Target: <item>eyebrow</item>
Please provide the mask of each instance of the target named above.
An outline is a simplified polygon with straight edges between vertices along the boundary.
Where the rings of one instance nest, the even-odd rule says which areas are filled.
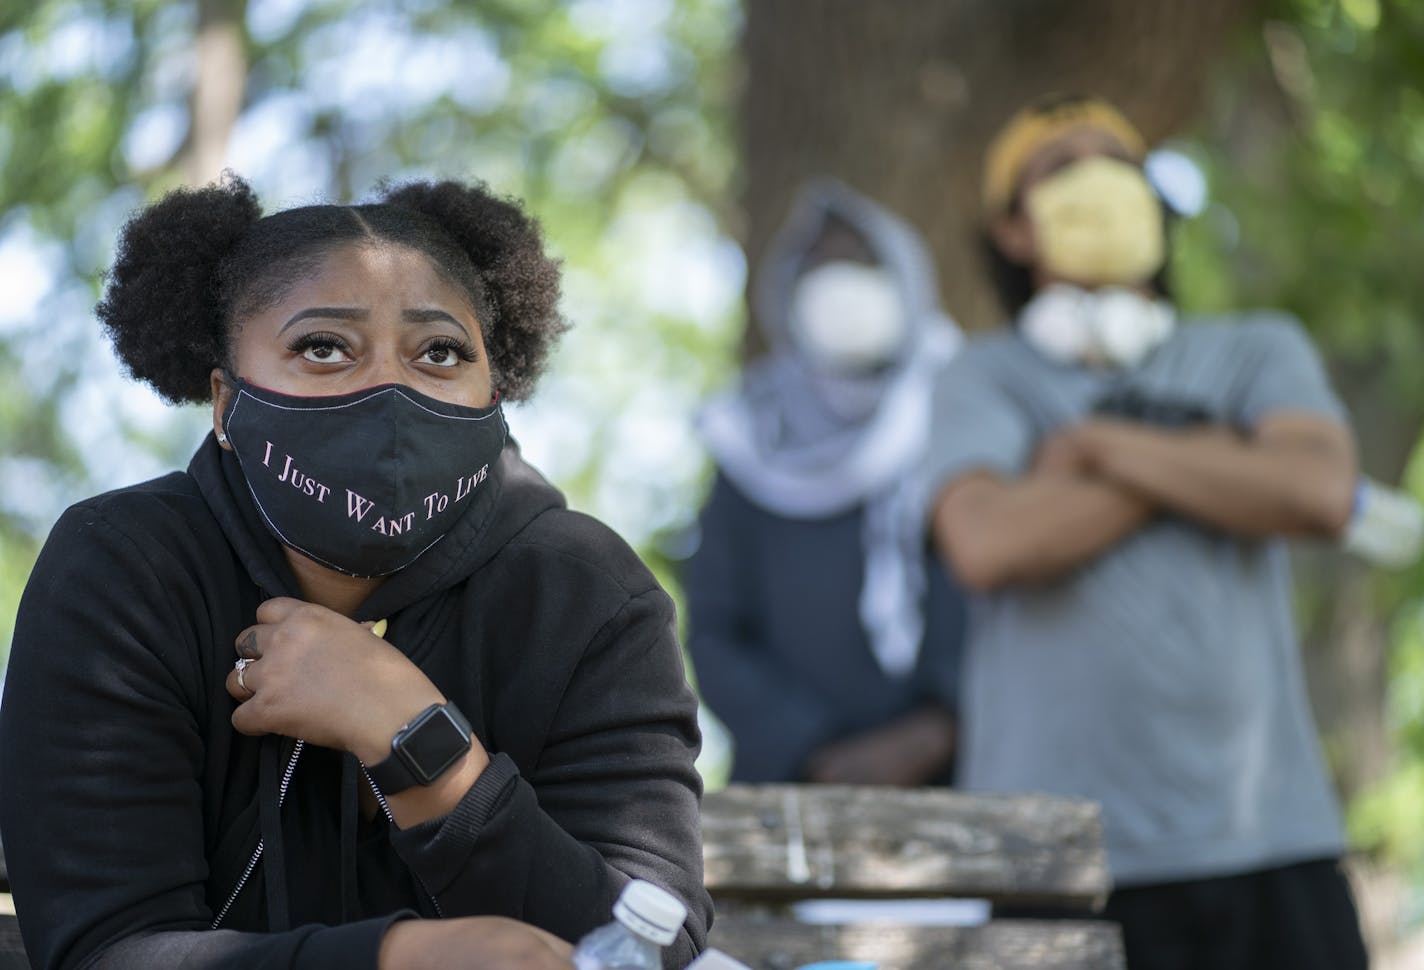
[[[307,319],[335,319],[359,322],[369,319],[369,310],[352,307],[310,307],[297,312],[278,331],[279,335],[297,323]],[[453,325],[469,336],[467,328],[458,320],[450,314],[442,310],[433,308],[418,308],[402,311],[402,319],[408,323],[430,323],[445,322]]]
[[[469,337],[469,333],[461,322],[445,311],[433,308],[424,309],[409,309],[402,312],[402,320],[411,323],[424,323],[447,322],[457,327]]]

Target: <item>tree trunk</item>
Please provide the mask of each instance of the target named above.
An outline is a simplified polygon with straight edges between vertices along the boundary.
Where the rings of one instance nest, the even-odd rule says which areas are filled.
[[[180,165],[187,184],[201,185],[215,180],[221,173],[225,160],[229,138],[238,118],[244,98],[247,72],[245,21],[246,0],[198,0],[199,19],[195,42],[196,59],[194,84],[190,94],[190,128]]]
[[[865,2],[861,0],[753,0],[748,5],[743,47],[747,75],[742,100],[744,242],[752,290],[760,256],[783,219],[798,183],[815,174],[833,174],[900,213],[923,233],[936,257],[945,307],[969,330],[996,325],[1001,313],[981,263],[978,204],[982,151],[1009,114],[1042,92],[1067,91],[1101,95],[1121,107],[1152,143],[1183,128],[1205,105],[1206,83],[1218,66],[1218,55],[1243,22],[1260,16],[1257,0],[992,0]],[[1305,649],[1312,699],[1340,786],[1348,798],[1386,771],[1390,752],[1383,712],[1387,632],[1375,609],[1369,572],[1336,552],[1307,552],[1301,558],[1302,584],[1313,604]],[[1213,104],[1210,129],[1238,165],[1271,165],[1277,145],[1295,120],[1272,72],[1263,66],[1231,79],[1230,98]],[[1397,473],[1416,437],[1412,421],[1384,400],[1376,374],[1337,372],[1334,377],[1361,429],[1364,464],[1383,478]],[[745,341],[749,356],[763,348],[754,320]]]
[[[965,327],[981,328],[998,322],[999,311],[980,266],[977,214],[981,156],[988,140],[1011,112],[1041,93],[1057,90],[1101,94],[1122,107],[1152,141],[1178,129],[1193,114],[1215,53],[1251,0],[1058,0],[990,0],[866,2],[862,0],[756,0],[747,4],[743,46],[747,75],[741,110],[745,188],[744,245],[752,278],[767,243],[784,217],[798,183],[817,174],[833,174],[905,216],[923,232],[937,259],[944,304]],[[749,351],[760,349],[755,326],[749,328]]]

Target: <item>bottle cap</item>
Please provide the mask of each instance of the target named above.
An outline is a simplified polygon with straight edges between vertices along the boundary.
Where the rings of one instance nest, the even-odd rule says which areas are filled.
[[[687,910],[683,903],[663,889],[647,881],[634,879],[625,886],[613,908],[614,917],[631,931],[661,946],[665,946],[673,942],[687,915]]]

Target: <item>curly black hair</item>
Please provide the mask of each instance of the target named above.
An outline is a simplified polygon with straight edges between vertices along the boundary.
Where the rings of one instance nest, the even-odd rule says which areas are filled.
[[[503,399],[522,400],[531,393],[555,340],[568,326],[557,310],[560,286],[559,263],[545,254],[540,228],[514,200],[494,196],[483,183],[419,182],[381,186],[379,200],[370,204],[305,206],[263,216],[254,192],[242,178],[227,172],[221,181],[198,189],[177,189],[132,217],[123,229],[96,313],[128,371],[171,402],[207,402],[211,395],[209,374],[214,367],[231,367],[231,346],[235,323],[281,300],[291,287],[314,272],[328,253],[352,243],[387,241],[423,252],[441,275],[468,295],[481,327],[496,390]]]

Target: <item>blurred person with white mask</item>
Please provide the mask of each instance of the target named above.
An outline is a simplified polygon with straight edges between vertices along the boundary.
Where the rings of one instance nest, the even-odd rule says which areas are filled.
[[[702,698],[729,729],[735,745],[733,780],[917,785],[949,783],[954,753],[959,651],[964,619],[962,596],[928,546],[922,514],[925,498],[918,472],[929,430],[930,398],[936,376],[958,347],[960,332],[940,309],[932,263],[921,239],[903,220],[840,182],[822,178],[803,186],[760,268],[752,308],[770,351],[747,367],[738,385],[705,408],[700,429],[718,470],[700,521],[700,542],[685,571],[689,618],[689,646]]]
[[[1295,320],[1269,311],[1184,320],[1167,294],[1164,206],[1143,174],[1144,140],[1118,110],[1096,99],[1056,96],[1015,114],[990,146],[984,171],[984,217],[1000,294],[1015,316],[1014,327],[972,340],[938,382],[926,470],[933,492],[926,511],[937,547],[974,596],[965,655],[959,782],[970,789],[1045,791],[1101,802],[1114,889],[1105,914],[1122,924],[1130,970],[1356,969],[1367,964],[1353,900],[1338,862],[1345,848],[1339,806],[1327,774],[1305,691],[1292,608],[1286,537],[1341,538],[1350,523],[1358,477],[1353,436],[1313,346]]]

